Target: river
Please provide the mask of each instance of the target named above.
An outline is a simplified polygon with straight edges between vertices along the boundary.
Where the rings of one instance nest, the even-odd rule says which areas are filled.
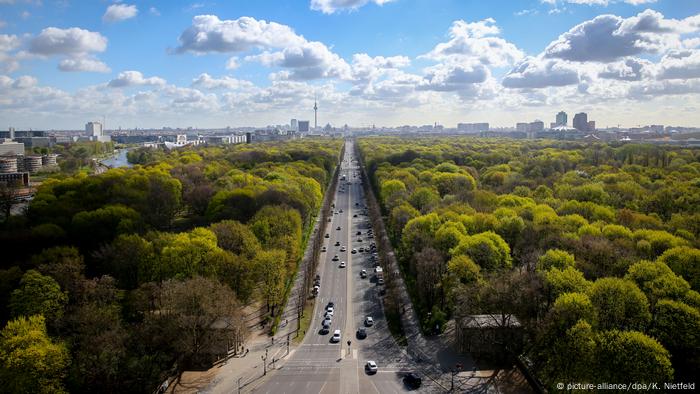
[[[122,149],[118,149],[116,153],[111,157],[107,159],[101,161],[103,164],[112,168],[123,167],[132,167],[132,164],[128,162],[127,157],[127,153],[133,148],[124,148]]]

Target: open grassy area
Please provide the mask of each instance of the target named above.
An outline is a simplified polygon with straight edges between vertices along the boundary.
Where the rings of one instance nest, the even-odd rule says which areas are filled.
[[[303,315],[300,321],[299,335],[294,339],[294,344],[299,344],[302,342],[306,332],[308,331],[313,313],[315,301],[315,299],[306,302],[303,313]]]

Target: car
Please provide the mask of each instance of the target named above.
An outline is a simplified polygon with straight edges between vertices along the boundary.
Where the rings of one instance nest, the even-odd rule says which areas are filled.
[[[364,279],[365,278],[367,277],[367,273],[364,269],[360,271],[360,277]]]
[[[345,252],[347,250],[345,246],[342,246],[340,249],[341,252]]]
[[[331,339],[331,342],[335,343],[340,342],[341,338],[341,330],[337,329],[338,330],[335,330]]]
[[[339,268],[346,268],[346,264],[345,261],[342,261],[339,266]]]
[[[406,374],[403,379],[405,384],[409,387],[413,389],[416,389],[420,387],[422,383],[422,379],[416,374],[411,372],[411,373]]]
[[[343,213],[343,209],[341,209],[340,208],[339,213]]]
[[[341,245],[339,241],[336,241],[335,246],[340,246]]]
[[[327,335],[330,331],[329,327],[323,325],[319,332],[322,335]]]
[[[358,237],[357,242],[361,242],[359,243],[363,242],[362,239],[363,238],[359,238]]]
[[[328,222],[332,222],[332,218],[329,217],[328,220]]]
[[[353,217],[356,218],[359,216],[356,214],[354,214]]]
[[[329,301],[326,308],[334,308],[334,302],[330,301]]]
[[[353,248],[351,252],[352,254],[356,254],[357,253],[357,249]]]
[[[384,283],[384,279],[382,278],[378,278],[377,283],[379,285],[383,285]]]
[[[357,202],[356,201],[355,206],[359,206],[359,202]]]
[[[363,232],[359,231],[355,234],[357,235],[361,235],[362,233]]]
[[[365,328],[364,327],[360,327],[357,331],[356,336],[358,339],[364,339],[367,337],[367,333]]]
[[[367,316],[364,321],[365,326],[369,327],[373,326],[374,322],[373,318],[371,316]]]
[[[327,310],[324,315],[324,318],[332,318],[334,315],[334,310],[330,310],[330,311]]]
[[[326,233],[324,237],[326,238],[330,238],[330,237],[329,233]]]
[[[333,312],[334,310],[334,305],[335,304],[329,303],[326,308],[326,311],[330,311]]]
[[[341,230],[341,226],[339,226],[335,229],[339,231]]]
[[[316,274],[315,277],[316,280],[320,280],[321,279],[320,274]]]
[[[330,327],[331,323],[332,323],[332,319],[330,317],[326,317],[322,322],[322,326],[327,328]]]
[[[326,246],[324,246],[321,248],[321,252],[326,252],[327,250]]]
[[[365,369],[369,374],[373,374],[377,373],[378,368],[376,362],[372,361],[367,361],[365,365]]]
[[[362,253],[363,251],[364,253],[364,247],[360,247],[358,250],[358,252]]]
[[[332,261],[339,261],[339,258],[337,254],[333,257]]]

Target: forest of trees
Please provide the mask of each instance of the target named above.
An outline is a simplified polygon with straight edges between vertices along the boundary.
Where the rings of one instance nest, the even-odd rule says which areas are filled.
[[[246,333],[242,310],[245,305],[261,305],[272,319],[276,314],[302,254],[305,240],[338,161],[343,140],[323,139],[222,147],[197,147],[171,151],[136,149],[129,157],[136,167],[112,169],[100,175],[56,173],[48,178],[39,188],[25,215],[7,217],[0,226],[0,242],[3,252],[0,275],[0,392],[24,393],[99,392],[151,392],[167,376],[185,368],[210,365],[212,358],[226,353],[228,345],[242,341]]]
[[[524,326],[527,346],[522,350],[545,385],[551,388],[557,382],[666,382],[693,378],[700,365],[700,150],[665,146],[460,138],[411,138],[369,137],[358,140],[360,151],[377,195],[411,295],[427,332],[442,328],[448,319],[475,314],[514,314]]]

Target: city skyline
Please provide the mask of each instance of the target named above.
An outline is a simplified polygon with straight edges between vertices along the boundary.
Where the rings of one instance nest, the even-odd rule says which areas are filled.
[[[700,126],[700,2],[681,0],[640,0],[600,1],[542,0],[504,2],[498,10],[484,5],[445,0],[428,4],[414,0],[360,0],[356,1],[314,0],[279,3],[269,2],[223,4],[176,2],[42,2],[12,1],[0,2],[0,115],[5,122],[0,128],[78,129],[88,120],[107,118],[110,127],[231,127],[288,124],[290,118],[310,119],[318,95],[318,124],[366,126],[439,123],[451,127],[462,122],[488,122],[494,127],[511,127],[518,122],[542,119],[548,126],[558,111],[593,114],[599,128],[653,124]]]

